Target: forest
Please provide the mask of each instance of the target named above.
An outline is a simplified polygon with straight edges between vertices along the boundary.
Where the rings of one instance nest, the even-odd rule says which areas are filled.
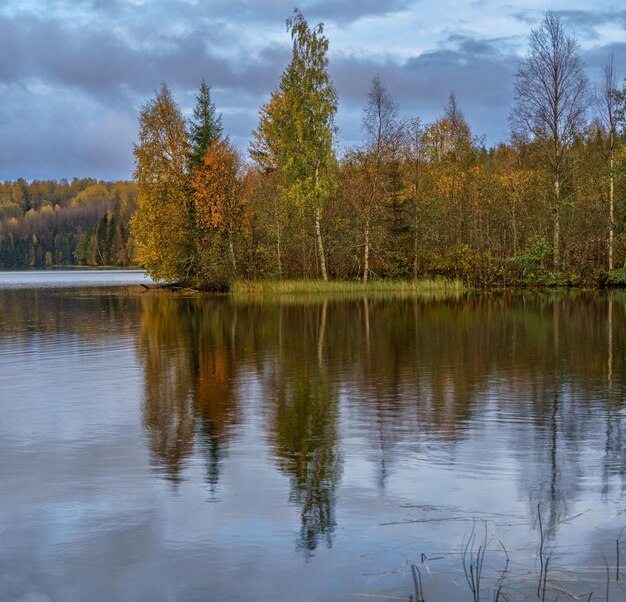
[[[333,279],[369,281],[381,279],[456,278],[478,286],[626,285],[626,83],[618,83],[613,56],[607,56],[602,81],[589,82],[576,40],[568,34],[559,16],[549,10],[529,36],[527,52],[515,76],[509,140],[490,147],[471,128],[453,91],[438,118],[432,122],[404,115],[380,75],[372,79],[362,112],[362,139],[357,145],[340,149],[336,120],[339,98],[329,73],[328,42],[322,23],[312,27],[297,8],[285,24],[292,41],[292,56],[268,102],[259,110],[259,123],[246,154],[230,142],[204,79],[199,87],[192,119],[186,119],[166,83],[141,107],[133,183],[6,183],[0,187],[0,266],[7,267],[63,264],[112,265],[137,261],[155,279],[182,282],[200,288],[224,288],[239,279]]]
[[[134,244],[129,232],[129,222],[137,207],[137,187],[131,182],[106,183],[88,179],[34,181],[30,182],[19,179],[13,182],[0,183],[0,268],[34,268],[77,265],[90,266],[127,266],[134,261]]]

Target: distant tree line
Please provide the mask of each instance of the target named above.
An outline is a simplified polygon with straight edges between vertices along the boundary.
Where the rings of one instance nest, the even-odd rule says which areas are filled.
[[[80,265],[100,266],[107,265],[126,266],[134,261],[134,243],[129,231],[129,222],[137,207],[137,192],[135,184],[127,182],[106,183],[88,179],[34,181],[29,183],[22,179],[16,181],[0,183],[0,268],[17,268]]]

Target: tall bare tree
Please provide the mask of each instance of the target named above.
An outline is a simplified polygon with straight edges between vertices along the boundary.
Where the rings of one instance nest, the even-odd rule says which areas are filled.
[[[613,270],[614,264],[615,218],[615,157],[617,141],[617,111],[616,82],[613,53],[611,53],[604,68],[604,76],[598,96],[600,117],[608,133],[609,153],[609,222],[608,245],[608,270]]]
[[[412,275],[415,280],[418,276],[418,265],[420,222],[420,209],[424,195],[426,176],[428,171],[426,161],[427,150],[426,145],[426,128],[418,116],[410,120],[405,129],[405,134],[403,138],[403,161],[405,166],[407,185],[408,198],[410,210],[410,219],[413,241],[413,250]]]
[[[527,58],[520,64],[516,74],[515,91],[516,104],[512,117],[514,127],[529,135],[543,145],[547,162],[553,181],[552,208],[553,244],[553,265],[556,270],[560,268],[561,207],[563,199],[562,186],[567,167],[569,151],[574,138],[582,129],[589,104],[588,86],[582,62],[578,54],[578,45],[575,39],[566,34],[559,16],[548,10],[539,26],[531,31]]]
[[[362,119],[362,127],[364,135],[363,149],[362,153],[365,167],[366,190],[363,199],[364,225],[363,282],[367,282],[369,271],[370,237],[372,222],[384,199],[385,192],[384,185],[385,164],[389,159],[393,158],[398,151],[401,139],[401,127],[398,115],[399,108],[393,99],[380,76],[376,75],[373,79],[367,97],[367,102],[363,110]]]

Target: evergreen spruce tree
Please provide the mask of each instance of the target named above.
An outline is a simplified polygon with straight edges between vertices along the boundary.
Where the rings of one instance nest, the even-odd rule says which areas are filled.
[[[202,162],[208,148],[214,141],[222,138],[222,131],[221,114],[217,115],[215,104],[211,101],[210,88],[203,77],[200,85],[198,94],[196,96],[196,105],[193,112],[193,118],[189,122],[189,133],[191,152],[190,163],[192,169],[198,167]]]

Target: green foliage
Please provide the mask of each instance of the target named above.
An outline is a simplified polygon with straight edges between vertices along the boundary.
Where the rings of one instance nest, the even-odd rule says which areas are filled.
[[[510,272],[509,277],[513,283],[537,286],[545,286],[549,287],[560,286],[566,286],[572,284],[571,280],[562,272],[550,269],[546,266],[552,254],[552,249],[545,236],[533,236],[526,251],[508,259],[506,265]]]
[[[606,283],[608,286],[619,287],[621,288],[626,287],[626,266],[621,268],[610,271],[607,275],[606,279]]]
[[[336,128],[334,121],[337,108],[337,95],[328,72],[328,40],[323,33],[323,23],[311,29],[302,14],[296,9],[293,16],[286,21],[293,41],[292,60],[281,78],[279,90],[283,98],[283,111],[276,123],[278,148],[276,153],[278,164],[291,196],[305,205],[321,207],[325,199],[333,190],[335,161],[333,145]]]
[[[508,260],[509,265],[515,269],[519,270],[524,276],[528,274],[534,274],[545,270],[545,265],[550,256],[552,251],[550,245],[544,236],[532,236],[529,242],[529,246],[526,251],[513,257]]]
[[[276,169],[281,177],[281,189],[286,200],[294,204],[303,212],[309,211],[314,217],[318,253],[323,279],[327,277],[320,222],[324,204],[335,188],[335,172],[334,137],[336,133],[335,118],[337,107],[337,94],[328,72],[328,40],[324,34],[323,23],[311,28],[300,11],[295,8],[293,16],[287,19],[287,28],[292,38],[292,59],[281,78],[278,90],[274,92],[269,103],[261,109],[261,118],[250,153],[254,160],[266,170]]]
[[[192,168],[198,167],[201,163],[210,145],[215,141],[221,139],[223,131],[221,120],[221,115],[217,114],[215,105],[211,99],[210,88],[203,77],[196,98],[196,104],[193,111],[193,118],[189,122],[190,164]]]
[[[215,231],[210,233],[205,234],[204,243],[199,247],[195,261],[196,265],[191,283],[198,288],[219,291],[227,289],[233,277],[227,243],[219,232]]]

